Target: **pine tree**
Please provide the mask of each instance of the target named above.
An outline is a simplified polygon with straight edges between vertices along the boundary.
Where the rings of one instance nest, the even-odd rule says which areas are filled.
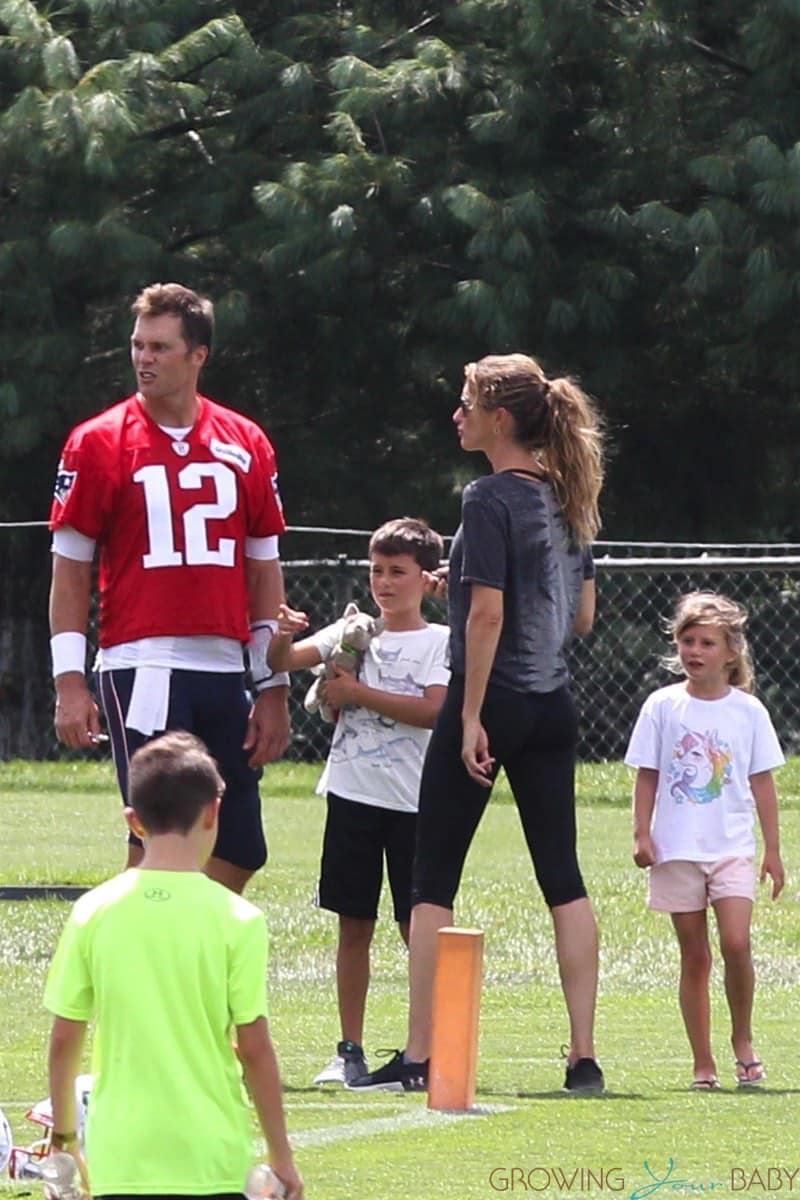
[[[614,536],[667,537],[789,535],[796,510],[794,309],[798,298],[797,5],[772,0],[742,7],[731,0],[465,0],[447,5],[369,0],[324,9],[313,0],[229,3],[218,0],[65,0],[57,9],[33,0],[0,0],[0,388],[7,517],[40,512],[65,429],[129,390],[127,302],[154,278],[176,278],[210,293],[217,302],[220,337],[205,383],[211,393],[261,418],[277,442],[291,521],[366,525],[402,510],[422,512],[449,531],[458,517],[458,484],[477,467],[456,453],[450,420],[465,362],[491,350],[528,349],[554,371],[575,373],[602,400],[614,452],[605,505],[607,531]]]
[[[655,172],[659,169],[652,139],[672,138],[672,147],[664,146],[664,173],[627,208],[644,250],[642,278],[650,281],[647,318],[651,351],[667,385],[658,402],[660,414],[650,427],[656,477],[668,479],[667,449],[671,446],[675,491],[690,498],[683,519],[690,536],[795,538],[798,491],[794,461],[800,426],[796,395],[800,374],[794,329],[800,264],[796,227],[800,209],[798,59],[800,48],[800,10],[797,5],[769,2],[742,7],[731,1],[709,4],[664,3],[645,7],[660,38],[659,71],[647,73],[653,104],[673,103],[674,119],[644,142],[646,161]],[[633,483],[636,436],[633,432],[619,477]],[[634,50],[645,74],[641,42]]]
[[[240,17],[215,0],[72,0],[55,11],[29,0],[0,0],[0,283],[4,297],[0,341],[0,408],[5,434],[0,455],[6,462],[7,516],[30,516],[45,504],[42,470],[30,471],[30,453],[53,473],[59,445],[71,423],[105,406],[128,389],[126,302],[146,283],[169,276],[202,286],[216,270],[224,281],[218,290],[223,327],[244,318],[229,276],[228,218],[233,210],[250,204],[246,161],[242,162],[232,115],[251,122],[258,112],[266,67]]]

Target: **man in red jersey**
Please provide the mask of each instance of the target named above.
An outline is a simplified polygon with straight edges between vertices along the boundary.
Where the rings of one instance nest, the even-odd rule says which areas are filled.
[[[85,679],[86,637],[95,549],[99,549],[100,630],[97,677],[122,794],[127,797],[127,761],[138,746],[165,729],[185,729],[201,737],[218,763],[226,785],[217,841],[206,872],[237,892],[266,860],[258,784],[263,764],[280,756],[289,742],[288,677],[270,673],[265,656],[284,593],[277,538],[285,528],[278,490],[274,448],[255,422],[197,393],[198,376],[210,353],[213,330],[212,303],[177,283],[148,286],[135,300],[131,352],[138,392],[73,429],[60,460],[50,521],[53,532],[53,572],[50,601],[51,644],[56,692],[55,726],[60,742],[75,748],[92,746],[100,731],[98,708]],[[247,644],[254,703],[245,689],[243,645]],[[128,866],[140,862],[143,847],[130,835]]]

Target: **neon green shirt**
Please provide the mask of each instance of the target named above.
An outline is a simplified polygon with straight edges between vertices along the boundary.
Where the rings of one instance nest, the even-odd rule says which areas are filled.
[[[252,1127],[237,1060],[231,1044],[232,1028],[266,1015],[267,932],[262,913],[252,904],[199,873],[131,869],[86,894],[76,902],[62,935],[45,986],[45,1005],[53,1014],[75,1021],[96,1020],[94,1043],[95,1084],[90,1098],[86,1144],[93,1194],[200,1194],[241,1192],[253,1152]]]

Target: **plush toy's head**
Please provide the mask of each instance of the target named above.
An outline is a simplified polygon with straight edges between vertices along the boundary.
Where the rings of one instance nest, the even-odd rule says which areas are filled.
[[[366,650],[373,638],[382,632],[385,624],[383,618],[376,618],[359,610],[355,603],[349,602],[343,613],[342,645],[359,652]]]
[[[304,706],[309,713],[319,711],[325,721],[334,722],[338,714],[328,705],[320,702],[319,689],[321,676],[332,678],[335,674],[334,667],[355,674],[371,641],[383,631],[385,624],[384,618],[375,618],[359,610],[355,602],[349,602],[344,610],[341,639],[328,658],[314,670],[317,676],[305,696]]]

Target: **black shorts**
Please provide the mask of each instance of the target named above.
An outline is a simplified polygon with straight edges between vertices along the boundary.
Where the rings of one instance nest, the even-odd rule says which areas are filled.
[[[242,748],[251,706],[250,698],[244,687],[244,674],[180,670],[172,670],[166,729],[190,731],[202,740],[217,763],[226,787],[220,811],[218,835],[213,855],[246,870],[256,870],[266,862],[267,850],[261,816],[261,805],[258,784],[263,771],[248,767],[248,753]],[[120,790],[127,804],[128,766],[131,754],[152,738],[124,726],[124,715],[127,711],[135,676],[134,668],[99,672],[97,676],[98,689],[105,713]],[[129,843],[141,845],[140,840],[130,833]]]
[[[328,792],[326,822],[317,897],[318,906],[347,917],[368,920],[377,918],[383,875],[383,861],[385,857],[396,922],[406,922],[410,919],[411,877],[415,841],[417,814],[384,808],[349,800]]]
[[[495,758],[495,773],[503,766],[516,803],[536,875],[547,905],[552,908],[587,896],[577,861],[574,783],[577,720],[571,693],[564,687],[550,693],[519,693],[489,685],[480,716],[488,737],[490,754]],[[463,677],[453,676],[428,747],[421,781],[416,853],[412,889],[412,904],[429,903],[451,909],[457,892],[468,849],[490,796],[490,790],[470,778],[461,760]]]

